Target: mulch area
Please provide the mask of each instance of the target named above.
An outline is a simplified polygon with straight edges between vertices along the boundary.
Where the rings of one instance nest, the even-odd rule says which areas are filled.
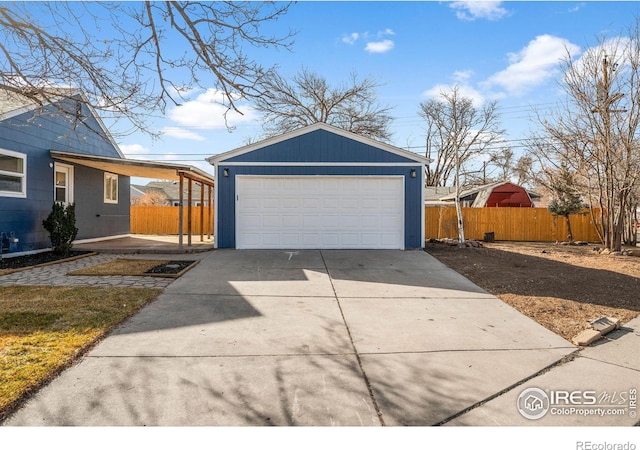
[[[146,271],[145,273],[152,274],[177,274],[181,272],[188,267],[197,261],[188,260],[184,261],[177,260],[175,261],[168,261],[162,264],[156,266]]]
[[[3,257],[0,261],[0,275],[5,271],[10,271],[58,261],[79,256],[81,256],[92,253],[91,251],[72,251],[68,254],[64,255],[55,253],[51,251],[47,251],[38,253],[13,257]]]

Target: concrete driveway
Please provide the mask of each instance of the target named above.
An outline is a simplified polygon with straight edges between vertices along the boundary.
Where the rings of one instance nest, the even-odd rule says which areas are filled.
[[[530,377],[575,350],[571,344],[501,302],[422,251],[252,251],[218,250],[205,257],[200,264],[169,286],[158,299],[120,327],[78,363],[39,392],[5,423],[9,425],[365,425],[431,425],[446,421],[470,407]]]

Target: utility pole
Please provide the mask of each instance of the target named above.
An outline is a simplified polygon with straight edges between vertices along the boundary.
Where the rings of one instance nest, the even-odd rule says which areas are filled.
[[[615,188],[613,184],[615,166],[612,160],[612,155],[613,151],[611,144],[611,113],[615,113],[626,112],[626,109],[619,109],[615,110],[611,109],[613,103],[623,98],[625,94],[619,93],[610,94],[609,75],[609,68],[614,72],[617,68],[617,63],[612,64],[609,60],[607,55],[605,55],[602,62],[602,68],[603,74],[601,90],[597,94],[598,105],[591,112],[600,114],[603,121],[604,128],[603,157],[607,181],[606,191],[607,195],[606,202],[606,207],[609,212],[607,215],[605,236],[606,236],[605,246],[612,250],[619,249],[619,242],[621,242],[621,234],[622,230],[617,230],[616,228],[621,228],[621,222],[616,226],[614,215],[610,213],[615,210]]]

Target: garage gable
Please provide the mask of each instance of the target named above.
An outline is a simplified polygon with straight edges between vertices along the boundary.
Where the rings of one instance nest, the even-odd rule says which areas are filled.
[[[253,144],[225,153],[207,159],[213,164],[220,163],[230,164],[249,163],[276,163],[280,162],[297,163],[394,163],[398,164],[415,163],[426,163],[427,159],[414,153],[322,123],[317,123],[286,134]]]
[[[267,248],[300,249],[322,248],[397,249],[420,248],[424,246],[424,210],[423,203],[424,167],[428,160],[422,156],[324,124],[315,124],[296,131],[208,158],[216,171],[215,230],[215,245],[220,248]]]

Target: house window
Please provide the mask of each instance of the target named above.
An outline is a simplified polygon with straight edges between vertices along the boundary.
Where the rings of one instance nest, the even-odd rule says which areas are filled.
[[[118,203],[118,175],[110,173],[104,173],[104,203]]]
[[[24,154],[2,149],[0,149],[0,196],[11,197],[19,197],[26,198],[26,155]]]

